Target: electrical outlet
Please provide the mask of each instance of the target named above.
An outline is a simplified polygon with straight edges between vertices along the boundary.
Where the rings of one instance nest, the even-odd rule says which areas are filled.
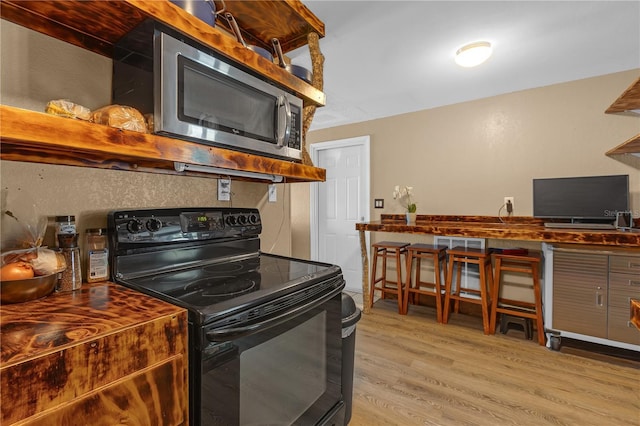
[[[270,184],[268,187],[268,201],[272,203],[277,202],[277,188],[275,184]]]
[[[218,200],[221,201],[230,201],[231,197],[231,180],[229,179],[218,179]]]
[[[507,206],[508,206],[509,202],[511,204],[510,213],[514,210],[514,197],[512,196],[507,196],[505,197],[504,198],[504,205]]]

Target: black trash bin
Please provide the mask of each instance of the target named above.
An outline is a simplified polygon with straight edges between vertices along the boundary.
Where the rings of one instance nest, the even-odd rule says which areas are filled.
[[[344,425],[347,426],[351,418],[352,410],[353,388],[354,371],[356,326],[361,316],[361,311],[356,306],[352,297],[345,293],[342,293],[342,386],[342,392],[345,405],[345,420]]]

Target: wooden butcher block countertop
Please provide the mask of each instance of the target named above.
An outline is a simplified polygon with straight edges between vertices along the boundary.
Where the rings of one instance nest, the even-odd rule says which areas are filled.
[[[358,231],[410,233],[499,239],[505,239],[525,241],[537,241],[551,243],[562,243],[630,247],[640,247],[640,228],[632,231],[576,229],[568,229],[546,228],[543,220],[530,217],[506,217],[472,216],[418,215],[415,224],[408,225],[404,215],[383,214],[380,221],[375,221],[355,224]]]
[[[188,392],[187,315],[186,310],[113,283],[84,284],[80,290],[70,293],[55,293],[39,300],[0,306],[0,331],[1,347],[0,370],[1,393],[0,424],[7,425],[24,420],[21,424],[38,425],[65,424],[117,424],[122,423],[164,425],[188,424]]]

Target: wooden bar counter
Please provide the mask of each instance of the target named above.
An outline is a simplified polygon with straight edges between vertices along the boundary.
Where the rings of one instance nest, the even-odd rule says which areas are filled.
[[[72,293],[55,293],[39,300],[0,306],[0,332],[1,346],[0,369],[1,392],[0,423],[5,426],[15,423],[33,425],[58,425],[81,424],[102,425],[121,424],[156,425],[188,425],[188,322],[186,310],[113,283],[83,284],[81,289]]]
[[[368,313],[370,309],[369,300],[369,264],[366,241],[365,232],[384,232],[452,236],[474,238],[483,238],[570,244],[579,244],[595,246],[640,247],[640,229],[632,231],[573,229],[566,229],[548,228],[544,226],[545,220],[529,217],[508,217],[433,215],[418,215],[415,224],[406,224],[405,215],[393,214],[383,214],[380,221],[361,223],[355,225],[359,233],[361,248],[363,269],[363,312]]]

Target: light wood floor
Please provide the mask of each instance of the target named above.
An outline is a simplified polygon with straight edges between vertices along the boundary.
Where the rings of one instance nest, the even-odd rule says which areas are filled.
[[[362,316],[356,327],[356,344],[353,410],[350,426],[404,425],[640,425],[640,370],[631,364],[622,365],[550,350],[523,338],[510,331],[507,335],[486,336],[482,333],[481,318],[454,313],[448,325],[437,324],[433,308],[411,306],[407,316],[397,315],[397,304],[390,299],[376,302],[370,314]]]

